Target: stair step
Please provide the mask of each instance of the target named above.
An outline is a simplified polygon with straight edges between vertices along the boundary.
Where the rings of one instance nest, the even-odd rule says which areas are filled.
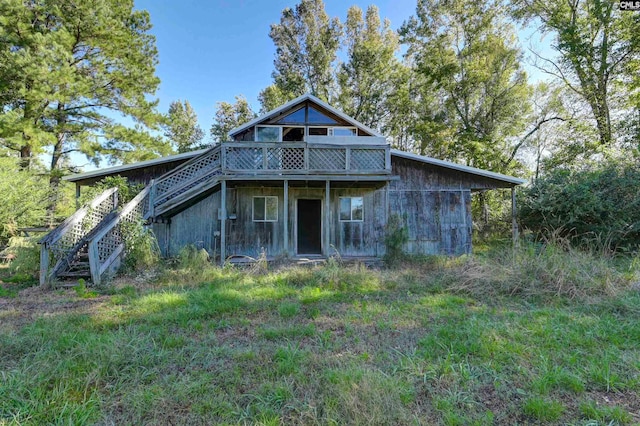
[[[57,277],[90,277],[90,273],[87,269],[87,271],[68,271],[57,274]]]

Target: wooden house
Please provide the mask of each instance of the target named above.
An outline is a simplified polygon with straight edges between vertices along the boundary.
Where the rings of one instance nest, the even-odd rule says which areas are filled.
[[[117,266],[124,249],[119,223],[141,216],[151,225],[164,256],[174,256],[184,247],[191,244],[206,249],[212,256],[223,261],[233,256],[257,257],[263,251],[268,257],[327,256],[337,253],[344,257],[379,257],[385,254],[385,227],[391,215],[399,215],[410,233],[405,249],[408,253],[457,255],[470,252],[472,247],[471,192],[514,187],[525,182],[517,178],[392,149],[382,135],[311,95],[304,95],[231,131],[231,141],[218,144],[209,149],[69,176],[67,180],[75,183],[77,190],[107,176],[119,174],[147,186],[136,199],[117,213],[113,194],[105,195],[83,214],[69,220],[43,241],[43,260],[46,264],[45,280],[63,274],[74,262],[79,263],[80,253],[86,253],[94,282]],[[56,239],[65,234],[74,234],[62,249],[54,249]],[[97,215],[83,231],[77,230],[79,221],[87,222],[86,214]]]

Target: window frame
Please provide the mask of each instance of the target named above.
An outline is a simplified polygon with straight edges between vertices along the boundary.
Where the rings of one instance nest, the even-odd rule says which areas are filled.
[[[364,196],[340,196],[339,199],[339,209],[338,214],[339,222],[364,222],[364,218],[365,214],[364,209]],[[362,219],[353,219],[353,208],[352,199],[357,198],[362,199]],[[350,207],[349,212],[350,210],[350,219],[342,219],[342,210],[341,208],[343,199],[349,199]]]
[[[279,203],[278,196],[270,196],[252,196],[252,222],[262,223],[269,222],[278,222],[279,216]],[[264,199],[264,219],[256,219],[255,214],[255,199],[260,198]],[[267,198],[272,198],[276,200],[275,219],[267,219]]]
[[[255,142],[274,143],[278,142],[282,142],[283,132],[282,126],[280,125],[256,125],[255,128],[255,137],[254,135]],[[258,129],[261,128],[278,128],[278,140],[274,141],[266,141],[258,140]],[[290,127],[292,126],[288,126],[286,127]]]
[[[328,135],[330,136],[343,137],[353,137],[358,136],[358,131],[357,127],[353,126],[333,126],[328,129]],[[354,133],[351,135],[335,135],[335,129],[348,129],[353,130]]]

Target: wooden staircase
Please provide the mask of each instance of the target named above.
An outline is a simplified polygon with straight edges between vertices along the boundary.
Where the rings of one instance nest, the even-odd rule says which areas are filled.
[[[100,285],[104,278],[117,270],[126,252],[125,241],[122,224],[140,221],[146,223],[170,214],[206,191],[210,190],[220,183],[221,167],[221,149],[218,145],[162,176],[157,181],[152,181],[131,201],[119,209],[117,188],[112,188],[99,195],[86,206],[77,211],[40,241],[41,251],[40,284],[47,285],[63,280],[90,279],[96,285]]]

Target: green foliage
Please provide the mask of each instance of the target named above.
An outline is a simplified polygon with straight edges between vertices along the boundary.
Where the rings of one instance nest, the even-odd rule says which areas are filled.
[[[617,99],[620,88],[624,92],[630,93],[634,85],[638,82],[636,70],[640,64],[640,43],[637,36],[640,31],[640,21],[636,14],[621,11],[616,2],[596,0],[589,0],[574,2],[560,2],[553,0],[514,0],[511,5],[515,16],[526,23],[531,22],[540,23],[539,29],[545,34],[552,34],[556,40],[550,44],[557,54],[557,59],[545,58],[537,55],[537,66],[548,74],[553,76],[587,105],[592,119],[597,129],[598,139],[601,145],[608,146],[615,142],[614,130],[619,117],[629,118],[627,114],[614,114],[624,112],[630,105]]]
[[[38,277],[40,268],[40,246],[37,244],[38,238],[12,237],[9,241],[9,246],[3,252],[3,254],[14,256],[9,267],[9,271],[15,276],[19,276],[28,279],[34,280]],[[20,281],[24,281],[21,277]]]
[[[218,102],[216,106],[216,111],[213,124],[210,130],[210,135],[214,142],[219,142],[230,141],[229,132],[233,129],[253,119],[256,115],[244,96],[240,95],[235,97],[236,103],[232,104],[225,102]]]
[[[386,250],[384,258],[385,263],[390,266],[396,265],[407,257],[406,253],[404,250],[404,245],[408,242],[409,238],[408,229],[405,224],[405,220],[397,214],[391,214],[388,219],[385,231],[385,237],[384,241]]]
[[[171,103],[164,123],[165,136],[172,142],[179,153],[187,152],[193,150],[203,148],[202,141],[204,137],[204,132],[198,124],[198,120],[197,115],[188,101],[183,102],[179,100]]]
[[[336,105],[345,113],[364,124],[372,128],[377,128],[386,116],[388,95],[394,90],[393,77],[400,64],[396,56],[399,49],[398,35],[390,27],[390,23],[386,20],[382,24],[377,6],[368,6],[364,20],[362,10],[357,6],[351,6],[348,11],[345,26],[345,35],[344,40],[347,50],[347,61],[341,65],[337,73],[337,78],[340,90]]]
[[[32,170],[26,170],[19,168],[18,158],[8,157],[0,157],[0,194],[2,194],[2,202],[0,202],[0,247],[8,243],[9,238],[18,234],[18,227],[43,226],[46,213],[46,200],[48,196],[48,179]]]
[[[459,274],[470,266],[466,261],[442,257],[425,264],[407,263],[402,270],[386,271],[347,266],[327,266],[274,268],[266,274],[255,275],[248,271],[198,265],[214,272],[199,281],[177,264],[172,277],[115,290],[109,302],[84,300],[67,291],[53,292],[30,291],[4,300],[0,333],[0,395],[0,412],[12,422],[23,424],[93,424],[107,418],[116,424],[176,423],[203,424],[389,424],[467,424],[471,425],[516,424],[633,423],[638,389],[640,337],[638,330],[640,295],[634,291],[612,295],[593,294],[581,300],[540,301],[502,294],[500,298],[457,294],[442,283],[449,274],[451,282],[473,279]],[[504,264],[504,258],[490,254],[482,260],[495,265]],[[339,286],[328,282],[338,276]],[[18,309],[36,305],[38,309]]]
[[[209,254],[202,248],[198,249],[195,245],[187,245],[181,249],[178,255],[178,265],[180,269],[193,270],[193,271],[204,270],[211,266]]]
[[[580,170],[556,169],[535,181],[533,185],[521,192],[519,212],[522,225],[534,232],[535,236],[539,239],[554,233],[566,238],[576,245],[596,249],[634,251],[640,250],[640,193],[638,189],[640,174],[637,164],[621,161],[588,166]]]
[[[52,154],[49,169],[52,192],[51,209],[57,202],[57,185],[70,152],[80,152],[97,164],[102,157],[125,162],[148,159],[171,152],[171,146],[159,137],[151,136],[148,129],[157,129],[160,117],[155,111],[157,101],[151,98],[160,83],[154,73],[158,58],[154,38],[149,32],[151,25],[147,11],[134,9],[133,0],[102,0],[95,2],[70,3],[65,1],[28,2],[9,0],[0,2],[0,145],[21,156],[21,166],[27,167],[35,163],[36,158],[45,152]],[[127,127],[113,118],[113,111],[135,121],[135,126]]]
[[[74,290],[79,298],[85,298],[85,299],[98,297],[97,296],[97,292],[92,291],[88,291],[85,280],[81,278],[80,278],[77,283],[75,287],[74,285]]]
[[[125,268],[134,271],[143,271],[157,265],[161,258],[160,251],[156,238],[152,231],[149,227],[145,227],[141,220],[134,222],[124,222],[120,224],[123,238],[127,252],[124,261]]]
[[[507,246],[496,250],[485,257],[461,259],[460,269],[451,269],[457,273],[442,276],[443,281],[450,290],[467,294],[492,298],[504,296],[516,296],[529,300],[539,300],[556,301],[560,298],[585,300],[590,297],[612,295],[618,294],[629,286],[632,276],[621,271],[607,259],[599,255],[569,247],[560,240],[538,244],[521,242],[520,246],[516,249]]]
[[[526,127],[525,117],[529,114],[531,89],[520,63],[521,54],[516,40],[514,27],[506,22],[503,5],[496,1],[478,2],[471,0],[452,2],[436,0],[418,2],[416,13],[401,29],[402,40],[409,45],[409,54],[416,64],[416,70],[423,78],[417,118],[413,132],[421,153],[494,171],[506,172],[513,168],[513,158],[510,154],[510,139],[520,134]]]
[[[538,397],[534,397],[526,400],[523,409],[525,414],[539,421],[547,422],[552,421],[557,421],[565,410],[564,406],[560,403],[556,401],[552,401]]]
[[[101,194],[106,190],[114,187],[118,189],[118,201],[120,208],[130,201],[143,189],[143,185],[139,184],[129,184],[127,178],[117,175],[106,177],[89,187],[85,187],[79,199],[79,204],[82,206],[86,206],[97,196]]]
[[[327,14],[322,0],[302,0],[293,8],[287,8],[283,10],[279,24],[272,24],[269,35],[276,47],[276,57],[274,61],[275,68],[272,74],[274,84],[278,90],[269,89],[269,93],[263,92],[260,96],[266,103],[272,104],[270,97],[277,93],[278,97],[290,100],[307,92],[326,101],[331,98],[335,83],[333,68],[336,60],[342,32],[342,26],[338,18],[330,18]]]

